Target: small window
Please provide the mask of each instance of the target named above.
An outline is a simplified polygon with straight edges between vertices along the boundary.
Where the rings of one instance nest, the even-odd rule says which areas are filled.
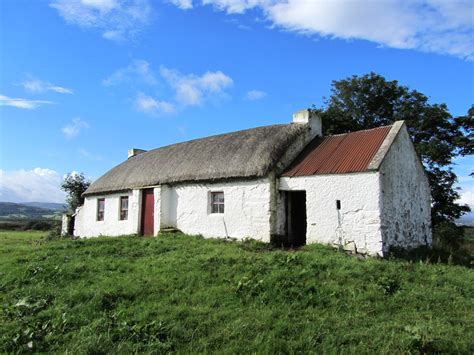
[[[128,203],[129,199],[128,196],[124,196],[120,197],[120,220],[127,220],[128,218]]]
[[[341,201],[340,200],[336,200],[336,206],[337,210],[340,210],[341,208]]]
[[[101,198],[97,200],[97,221],[104,221],[105,203],[105,199],[103,198]]]
[[[211,213],[224,213],[224,193],[222,192],[211,192]]]

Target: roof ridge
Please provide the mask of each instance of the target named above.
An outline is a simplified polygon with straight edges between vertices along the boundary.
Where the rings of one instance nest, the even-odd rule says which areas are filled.
[[[394,123],[393,123],[389,125],[382,126],[366,129],[354,131],[343,133],[336,134],[324,136],[322,137],[334,137],[346,135],[354,133],[362,132],[366,132],[374,130],[384,129],[385,128],[392,127]]]
[[[180,145],[181,144],[189,143],[203,140],[212,138],[216,138],[225,136],[238,133],[249,131],[256,130],[264,128],[280,126],[291,126],[291,122],[286,124],[277,124],[261,126],[233,131],[225,133],[221,133],[208,136],[201,137],[170,144],[159,147],[153,148],[144,152],[146,153],[154,151],[161,149]]]

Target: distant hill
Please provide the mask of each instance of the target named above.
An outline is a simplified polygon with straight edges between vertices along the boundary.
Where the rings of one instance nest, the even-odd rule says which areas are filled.
[[[65,203],[42,202],[22,202],[18,204],[29,206],[32,207],[36,207],[46,209],[57,211],[62,211],[66,209]]]
[[[463,216],[455,222],[457,223],[455,224],[469,226],[473,226],[474,228],[474,213],[471,212]]]
[[[25,219],[58,219],[61,214],[56,205],[56,210],[51,209],[47,208],[43,208],[24,204],[7,202],[0,202],[0,220]]]

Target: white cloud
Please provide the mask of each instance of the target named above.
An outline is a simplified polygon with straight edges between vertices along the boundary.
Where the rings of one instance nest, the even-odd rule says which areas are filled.
[[[138,93],[138,94],[135,100],[135,106],[138,111],[148,114],[158,116],[156,115],[170,114],[176,112],[175,106],[171,103],[166,101],[162,101],[156,100],[150,96],[146,95],[142,93]]]
[[[116,85],[120,83],[127,82],[129,83],[137,81],[137,79],[142,82],[151,85],[155,85],[157,81],[153,72],[150,68],[150,66],[148,62],[144,60],[136,60],[126,67],[119,69],[112,74],[107,78],[102,81],[102,84],[106,86],[111,86]]]
[[[61,129],[63,133],[67,138],[72,138],[78,135],[82,129],[87,128],[89,128],[89,124],[79,118],[74,118],[71,124],[67,125]]]
[[[52,91],[57,93],[66,94],[73,94],[73,90],[59,86],[46,82],[42,81],[38,79],[31,78],[21,83],[21,85],[26,91],[34,93],[42,93],[48,91]]]
[[[83,28],[96,29],[102,32],[103,38],[115,41],[123,41],[133,37],[149,22],[151,14],[151,8],[149,0],[52,0],[50,6],[58,11],[59,15],[64,18],[67,23],[76,25]]]
[[[65,200],[65,193],[59,189],[62,180],[61,176],[54,170],[42,168],[36,168],[32,170],[22,170],[6,171],[0,170],[0,200],[6,202],[54,202],[63,203]]]
[[[160,73],[162,76],[175,91],[175,99],[182,107],[201,105],[205,99],[225,96],[225,89],[231,87],[233,84],[233,80],[222,72],[221,71],[209,72],[209,71],[200,76],[193,74],[183,74],[176,70],[167,68],[162,66],[160,69]]]
[[[116,0],[82,0],[82,3],[87,6],[89,6],[93,8],[95,8],[102,12],[108,12],[114,8],[118,6],[118,4]]]
[[[23,98],[12,98],[2,95],[0,95],[0,106],[9,106],[24,109],[35,109],[42,105],[47,104],[51,104],[54,103],[50,101],[38,100],[31,100]]]
[[[464,185],[459,192],[460,196],[460,198],[457,202],[461,204],[468,204],[474,212],[474,185]]]
[[[343,0],[324,1],[320,0],[309,1],[305,0],[200,0],[193,4],[211,5],[218,10],[231,14],[240,14],[252,9],[259,9],[274,26],[299,33],[332,38],[368,40],[388,47],[408,49],[416,49],[421,51],[452,55],[469,60],[474,60],[474,25],[473,16],[474,6],[471,0],[367,0],[363,1]],[[194,7],[192,2],[188,8]]]
[[[161,66],[159,72],[160,80],[157,79],[151,67],[150,63],[144,60],[135,60],[129,65],[123,68],[118,69],[108,77],[102,81],[102,84],[109,87],[121,84],[128,84],[131,88],[134,96],[133,100],[135,109],[146,114],[157,115],[171,114],[190,106],[197,106],[201,105],[207,101],[215,101],[230,96],[225,91],[233,85],[233,80],[221,71],[208,71],[201,75],[192,74],[184,74],[177,70],[168,68]],[[166,87],[165,92],[171,92],[172,97],[167,97],[158,99],[143,92],[145,90],[144,85],[153,86],[158,85],[162,78],[160,88]]]
[[[193,7],[192,0],[170,0],[171,4],[172,3],[181,9],[185,10],[194,8]]]
[[[262,99],[267,96],[266,92],[258,90],[250,90],[252,91],[248,91],[246,95],[246,99],[249,100],[253,101]]]

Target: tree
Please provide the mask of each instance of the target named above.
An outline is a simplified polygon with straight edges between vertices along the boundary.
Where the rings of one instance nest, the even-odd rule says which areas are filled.
[[[75,212],[76,208],[83,204],[84,200],[82,195],[87,189],[91,183],[88,179],[86,179],[83,173],[71,173],[67,174],[62,183],[61,189],[67,193],[67,197],[66,201],[71,212]]]
[[[428,102],[428,97],[417,91],[401,85],[396,80],[388,81],[382,76],[373,72],[362,76],[354,76],[338,81],[333,81],[331,95],[322,108],[312,107],[322,116],[324,132],[328,134],[336,134],[388,125],[398,120],[404,120],[419,156],[425,168],[430,182],[432,201],[432,221],[434,225],[441,223],[451,223],[465,213],[471,211],[467,205],[460,205],[455,202],[460,197],[455,186],[457,178],[451,167],[453,158],[461,155],[472,154],[472,137],[474,108],[470,109],[467,116],[453,118],[445,104],[432,104]]]

